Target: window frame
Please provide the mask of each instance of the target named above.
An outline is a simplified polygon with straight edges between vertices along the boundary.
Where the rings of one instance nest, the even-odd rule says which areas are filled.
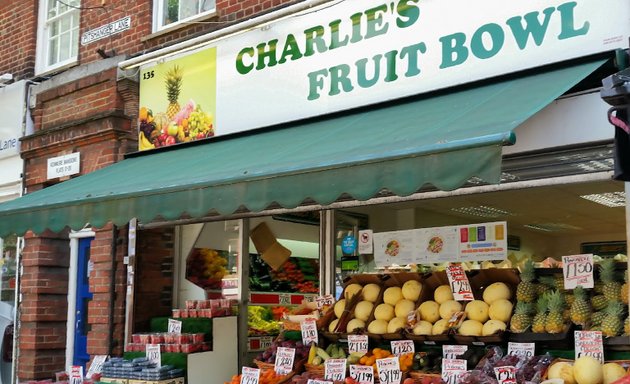
[[[71,56],[65,60],[60,61],[53,64],[48,64],[48,59],[50,46],[49,25],[49,20],[47,16],[48,4],[48,0],[39,0],[38,21],[36,48],[36,58],[35,73],[39,75],[74,65],[78,62],[80,41],[80,31],[81,13],[80,9],[69,10],[65,16],[72,18],[74,14],[78,14],[78,21],[76,41],[76,56]],[[51,19],[59,20],[60,16],[58,15]]]
[[[163,17],[165,12],[164,5],[164,0],[155,0],[153,3],[153,23],[152,32],[157,33],[174,29],[180,28],[186,25],[186,23],[215,16],[217,11],[217,1],[214,0],[214,7],[210,10],[206,11],[166,24],[162,24]]]

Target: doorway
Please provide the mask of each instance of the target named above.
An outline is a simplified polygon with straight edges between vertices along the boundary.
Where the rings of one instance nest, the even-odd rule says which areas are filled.
[[[91,271],[90,250],[91,243],[94,237],[77,238],[76,267],[76,273],[69,276],[76,284],[74,300],[69,300],[74,316],[69,325],[72,324],[73,331],[72,350],[72,365],[77,366],[83,366],[85,373],[86,365],[90,358],[87,349],[87,336],[90,329],[88,321],[88,305],[93,296],[89,288],[89,276]]]

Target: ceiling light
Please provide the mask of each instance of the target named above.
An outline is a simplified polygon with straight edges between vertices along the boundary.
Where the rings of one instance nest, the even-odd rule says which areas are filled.
[[[580,197],[593,202],[609,207],[624,207],[626,201],[624,192],[608,192],[610,193],[593,194],[580,196]]]
[[[514,214],[510,212],[497,208],[488,206],[477,206],[475,207],[466,207],[452,208],[451,210],[455,212],[464,214],[474,216],[489,218],[496,218],[506,216],[513,216]]]
[[[524,225],[524,227],[540,231],[549,232],[554,232],[571,230],[575,231],[578,230],[582,230],[582,228],[575,226],[567,224],[561,223],[539,223],[537,224],[528,224]]]

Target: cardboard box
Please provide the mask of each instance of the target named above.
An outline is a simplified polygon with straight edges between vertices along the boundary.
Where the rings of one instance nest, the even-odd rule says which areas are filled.
[[[291,256],[291,251],[280,244],[266,223],[262,222],[250,232],[250,236],[257,250],[260,254],[262,259],[274,270],[278,270]]]
[[[102,383],[119,384],[129,384],[129,382],[130,380],[122,378],[114,378],[100,377],[102,378],[98,381]]]
[[[129,380],[128,384],[184,384],[185,380],[183,376],[178,378],[170,379],[158,381],[135,380]]]

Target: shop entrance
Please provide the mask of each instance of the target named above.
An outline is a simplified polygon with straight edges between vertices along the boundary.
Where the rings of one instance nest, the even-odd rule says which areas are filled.
[[[89,328],[87,318],[88,304],[94,295],[89,291],[90,255],[90,247],[93,237],[79,239],[78,249],[77,270],[77,279],[75,307],[74,333],[74,344],[73,365],[78,366],[83,366],[85,372],[86,364],[90,360],[90,356],[87,351],[87,335]]]

